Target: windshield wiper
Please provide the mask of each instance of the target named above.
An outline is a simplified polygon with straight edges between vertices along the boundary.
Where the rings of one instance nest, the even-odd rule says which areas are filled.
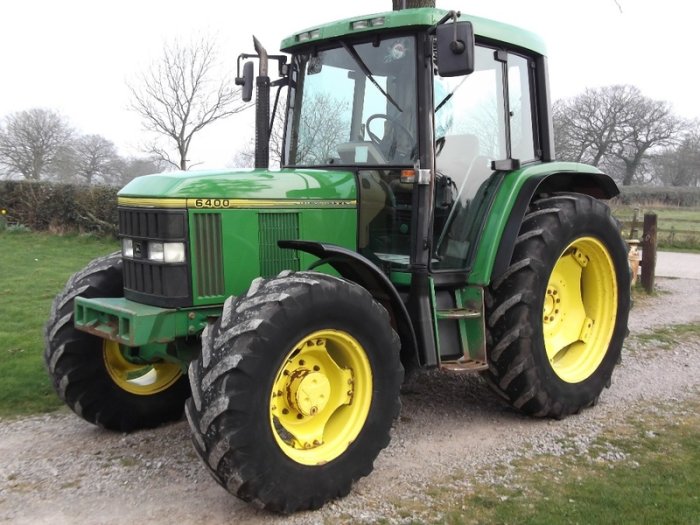
[[[388,101],[394,105],[399,112],[404,112],[395,101],[378,83],[374,78],[371,72],[354,48],[341,41],[341,45],[350,55],[364,74],[385,97]]]

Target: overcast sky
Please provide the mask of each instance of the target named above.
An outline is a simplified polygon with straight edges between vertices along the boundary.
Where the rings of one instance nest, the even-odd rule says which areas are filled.
[[[123,155],[137,155],[145,138],[138,117],[127,109],[129,97],[126,82],[158,56],[165,40],[201,34],[214,34],[221,45],[221,56],[235,72],[235,57],[242,52],[252,52],[252,33],[260,39],[271,54],[278,51],[281,38],[305,28],[336,19],[391,9],[391,0],[301,0],[293,1],[267,0],[249,1],[177,0],[4,0],[0,18],[0,116],[34,107],[57,109],[82,133],[98,133],[115,142]],[[646,96],[671,102],[677,114],[689,118],[700,118],[696,78],[691,76],[698,49],[697,39],[700,5],[690,0],[491,0],[437,0],[437,6],[511,23],[539,33],[547,43],[550,59],[550,79],[553,99],[576,95],[587,88],[623,83],[637,85]],[[238,148],[252,136],[252,111],[213,125],[193,141],[189,159],[211,168],[230,164]]]

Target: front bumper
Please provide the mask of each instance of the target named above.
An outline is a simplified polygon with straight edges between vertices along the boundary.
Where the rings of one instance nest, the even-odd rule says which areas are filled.
[[[209,319],[220,315],[221,311],[220,307],[177,309],[162,308],[139,303],[123,298],[85,298],[79,297],[75,299],[74,316],[74,324],[77,329],[131,347],[142,346],[153,343],[167,343],[181,337],[197,335],[203,330]]]

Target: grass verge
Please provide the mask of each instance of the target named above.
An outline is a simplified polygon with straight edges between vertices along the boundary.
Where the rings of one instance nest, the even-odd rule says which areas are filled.
[[[572,445],[563,444],[565,453],[561,455],[546,455],[517,460],[510,465],[482,472],[480,477],[496,478],[496,483],[478,483],[466,486],[461,476],[454,476],[431,487],[421,501],[403,500],[394,503],[400,515],[413,523],[440,523],[461,524],[484,523],[515,524],[588,523],[637,524],[641,523],[700,524],[700,399],[696,396],[693,400],[681,405],[651,407],[630,415],[624,422],[611,425],[583,452]]]
[[[0,326],[0,376],[2,380],[0,391],[0,417],[14,415],[52,411],[63,405],[51,387],[43,362],[43,327],[48,317],[52,299],[63,287],[69,276],[86,265],[90,260],[118,249],[117,241],[89,236],[57,236],[43,233],[1,232],[0,237],[0,298],[3,314]]]
[[[686,324],[670,325],[657,328],[649,332],[644,332],[635,334],[631,337],[639,342],[643,349],[657,349],[666,350],[674,348],[685,340],[691,339],[700,340],[700,323],[688,323]]]

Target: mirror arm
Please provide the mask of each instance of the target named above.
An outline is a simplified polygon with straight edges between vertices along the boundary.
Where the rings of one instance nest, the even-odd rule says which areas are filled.
[[[436,33],[437,27],[445,23],[452,18],[455,23],[460,16],[462,12],[458,11],[451,10],[443,16],[439,21],[428,29],[428,34],[432,35]],[[455,36],[456,38],[456,31]]]

